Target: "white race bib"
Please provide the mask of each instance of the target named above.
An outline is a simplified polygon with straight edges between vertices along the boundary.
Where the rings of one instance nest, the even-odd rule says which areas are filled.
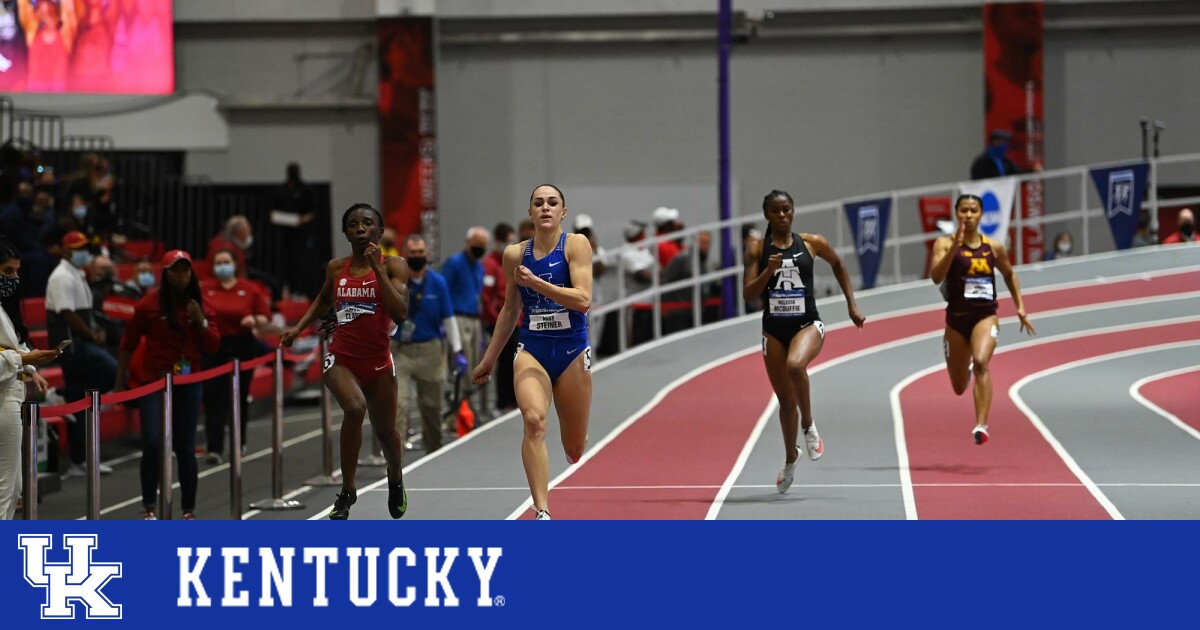
[[[531,314],[529,317],[529,331],[546,331],[569,330],[571,326],[570,321],[569,314],[563,310],[558,312],[541,314]]]
[[[768,312],[771,316],[782,317],[802,317],[805,313],[805,293],[804,288],[788,290],[773,290],[768,292]]]
[[[374,314],[376,309],[376,305],[371,303],[347,302],[339,302],[337,312],[337,320],[340,325],[348,324],[360,316]]]
[[[994,289],[992,279],[985,277],[966,277],[964,287],[964,298],[969,299],[994,300]]]

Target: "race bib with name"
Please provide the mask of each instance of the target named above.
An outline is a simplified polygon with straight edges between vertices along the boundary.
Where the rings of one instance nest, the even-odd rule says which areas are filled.
[[[566,311],[559,311],[559,312],[540,314],[529,314],[529,330],[534,331],[548,331],[569,330],[571,327],[569,315]]]
[[[803,288],[787,290],[772,290],[768,292],[768,311],[771,316],[780,317],[802,317],[805,313],[805,292]]]
[[[966,277],[964,287],[964,298],[969,299],[994,300],[994,287],[991,279],[984,277]]]
[[[339,302],[336,313],[338,324],[343,325],[347,324],[364,315],[370,315],[376,313],[376,304],[371,303],[351,302]]]

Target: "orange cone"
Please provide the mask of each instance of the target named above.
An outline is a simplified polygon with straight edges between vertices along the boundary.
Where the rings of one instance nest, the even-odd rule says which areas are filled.
[[[460,438],[472,430],[475,425],[475,414],[466,400],[463,400],[457,412],[457,434]]]

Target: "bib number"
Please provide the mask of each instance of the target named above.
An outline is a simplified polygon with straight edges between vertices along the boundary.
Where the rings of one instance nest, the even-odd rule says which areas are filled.
[[[558,312],[543,314],[530,314],[529,330],[534,331],[547,331],[570,330],[570,324],[569,314],[563,311]]]
[[[335,364],[335,355],[331,353],[324,355],[322,366],[322,373],[328,372]]]
[[[967,277],[964,284],[964,298],[969,299],[994,300],[994,287],[991,279],[983,277],[979,278]]]
[[[339,325],[344,325],[349,323],[361,316],[374,314],[376,309],[376,305],[371,303],[347,302],[342,302],[338,304],[337,315],[337,320]]]
[[[768,301],[769,315],[777,317],[802,317],[805,313],[805,290],[801,288],[790,290],[771,290],[768,295]]]

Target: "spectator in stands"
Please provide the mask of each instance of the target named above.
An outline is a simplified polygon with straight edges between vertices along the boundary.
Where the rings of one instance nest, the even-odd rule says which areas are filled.
[[[523,242],[533,238],[536,230],[532,220],[526,219],[520,222],[518,226],[518,242]]]
[[[399,395],[398,404],[397,429],[402,436],[407,436],[411,405],[412,388],[415,384],[417,405],[422,421],[422,442],[427,454],[442,448],[443,441],[441,421],[443,389],[446,379],[446,340],[453,355],[455,374],[465,374],[468,365],[452,304],[452,297],[445,278],[427,265],[428,252],[425,240],[419,235],[411,235],[406,241],[404,255],[411,273],[408,281],[409,299],[408,317],[393,337],[392,348]]]
[[[1070,233],[1064,231],[1057,234],[1054,240],[1053,247],[1043,255],[1043,260],[1050,261],[1071,256],[1073,249],[1072,237]]]
[[[584,235],[588,240],[593,251],[592,278],[593,276],[591,308],[593,310],[604,304],[604,294],[601,280],[609,263],[606,251],[599,245],[594,230],[594,220],[589,214],[577,214],[573,224],[573,232]],[[601,345],[606,324],[606,319],[592,317],[589,313],[589,332],[590,342],[593,348],[597,348]]]
[[[652,212],[652,221],[656,229],[656,236],[662,236],[677,231],[683,227],[679,220],[680,214],[677,208],[658,207]],[[663,241],[658,244],[658,260],[660,267],[666,267],[682,249],[682,244],[677,241]]]
[[[39,392],[45,392],[48,386],[46,380],[37,373],[36,367],[47,364],[59,355],[58,349],[31,350],[27,330],[22,321],[19,290],[20,280],[18,273],[21,263],[18,251],[12,243],[0,236],[0,303],[4,307],[0,312],[0,407],[0,520],[13,520],[21,487],[21,446],[22,442],[21,403],[26,399],[26,383],[31,381]]]
[[[116,360],[105,350],[106,334],[94,319],[94,298],[84,270],[93,261],[87,237],[82,232],[72,231],[63,236],[61,244],[66,256],[52,272],[47,285],[45,303],[50,345],[55,346],[66,340],[71,341],[59,359],[63,372],[64,386],[61,392],[68,403],[84,398],[85,390],[93,389],[105,392],[112,390],[116,376]],[[73,417],[69,428],[70,458],[69,476],[82,477],[87,475],[84,468],[86,446],[82,422]],[[110,467],[101,464],[100,471],[105,474],[113,472]]]
[[[143,260],[138,262],[135,268],[135,277],[133,282],[142,289],[143,293],[147,292],[157,284],[157,276],[153,267],[148,261]]]
[[[245,361],[261,356],[271,350],[258,337],[273,331],[269,323],[271,315],[268,296],[258,284],[245,279],[236,261],[236,252],[231,249],[220,249],[213,253],[212,277],[202,282],[201,289],[206,307],[211,309],[221,339],[216,354],[204,356],[204,368],[215,367],[236,359]],[[225,427],[231,424],[232,418],[230,378],[218,377],[204,382],[205,433],[207,444],[206,463],[215,465],[223,462]],[[249,395],[253,369],[241,370],[239,385],[241,421],[240,435],[243,454],[246,447],[246,429],[249,419]]]
[[[314,260],[317,226],[313,223],[317,217],[317,201],[315,192],[302,180],[299,163],[290,163],[287,167],[285,183],[276,191],[271,207],[273,213],[279,212],[272,218],[288,245],[285,249],[285,275],[281,280],[286,287],[286,292],[292,299],[315,295],[319,287],[312,285],[320,262]]]
[[[711,245],[711,233],[703,231],[696,234],[695,256],[691,247],[683,249],[662,272],[661,284],[669,284],[693,277],[693,265],[697,266],[701,275],[708,272],[708,257]],[[696,293],[692,286],[664,293],[662,304],[663,318],[662,329],[664,335],[694,327],[694,316],[693,303]],[[712,282],[701,287],[700,294],[701,301],[719,294],[719,283],[715,288]]]
[[[221,250],[230,252],[234,257],[234,261],[239,275],[245,275],[247,268],[247,252],[253,244],[254,239],[250,223],[244,215],[234,215],[227,219],[223,229],[211,239],[208,246],[207,261],[211,269],[216,255]]]
[[[24,91],[26,84],[28,61],[28,46],[25,29],[22,19],[21,1],[17,0],[4,0],[0,5],[0,42],[0,58],[8,68],[5,72],[0,72],[0,93],[8,93]]]
[[[178,375],[191,373],[202,361],[202,357],[217,352],[220,342],[215,313],[206,305],[188,253],[182,250],[171,250],[163,257],[159,288],[150,291],[138,304],[122,339],[114,391],[123,391],[128,384],[139,385],[144,383],[130,383],[131,356],[143,339],[154,342],[146,344],[144,365],[140,371],[152,379],[168,371]],[[194,446],[202,392],[201,384],[175,385],[173,390],[172,447],[179,470],[178,478],[181,485],[183,520],[194,520],[198,477]],[[163,409],[163,395],[149,395],[139,399],[142,450],[141,473],[143,520],[157,520],[155,506],[157,502]]]
[[[621,298],[642,292],[650,287],[653,281],[653,268],[655,264],[655,258],[645,246],[628,247],[621,255],[625,276],[625,294]],[[648,302],[635,304],[632,310],[632,321],[630,346],[634,346],[653,338],[653,313]],[[636,243],[645,239],[645,224],[635,221],[628,223],[623,232],[627,244]]]
[[[17,188],[17,194],[13,201],[0,211],[0,233],[8,237],[21,254],[21,274],[24,280],[24,295],[28,297],[40,297],[44,295],[47,280],[58,258],[51,256],[47,243],[52,239],[55,227],[55,217],[51,195],[43,190],[34,191],[34,186],[22,181]]]
[[[1021,173],[1020,169],[1006,156],[1013,136],[1009,131],[1002,129],[995,129],[990,133],[988,143],[983,153],[976,158],[970,168],[971,179],[976,180],[1015,175]]]
[[[66,255],[59,248],[64,237],[71,232],[78,232],[84,235],[87,240],[89,248],[104,250],[106,245],[98,231],[97,226],[92,222],[90,210],[82,194],[73,194],[70,199],[70,212],[56,213],[56,224],[51,233],[51,241],[53,245],[50,249],[51,253],[62,257]]]
[[[99,327],[103,329],[106,349],[115,359],[119,353],[119,345],[126,324],[132,317],[136,303],[144,294],[139,286],[118,281],[114,264],[108,256],[99,255],[94,258],[91,267],[92,277],[91,286],[93,297],[93,313]]]
[[[482,350],[481,302],[484,276],[482,261],[487,252],[488,233],[482,226],[474,226],[469,229],[466,236],[466,246],[464,250],[449,257],[443,265],[441,272],[449,289],[454,314],[459,328],[463,351],[468,361],[468,367],[464,373],[468,378],[478,363]],[[472,407],[479,416],[487,411],[489,402],[486,386],[473,391]]]
[[[1177,228],[1175,232],[1162,239],[1162,244],[1194,243],[1196,240],[1193,211],[1189,208],[1185,208],[1180,210],[1177,216]]]
[[[381,236],[379,246],[381,253],[386,256],[402,256],[396,245],[396,235],[394,230],[389,227],[385,227]]]
[[[1133,238],[1132,247],[1140,247],[1154,245],[1158,243],[1157,237],[1152,230],[1152,218],[1148,210],[1142,210],[1138,215],[1137,231]]]
[[[758,230],[750,223],[742,224],[741,235],[743,241],[741,250],[743,253],[747,251],[752,243],[762,238],[762,233]],[[745,309],[746,313],[760,312],[763,307],[760,296],[753,299],[745,301]]]
[[[506,223],[498,223],[493,230],[494,248],[483,261],[484,273],[484,285],[482,293],[481,322],[489,340],[494,331],[499,313],[504,303],[508,280],[503,271],[503,250],[516,242],[516,233],[512,226]],[[501,351],[492,381],[495,385],[497,411],[502,413],[515,409],[517,405],[512,374],[512,368],[519,337],[519,326]]]
[[[27,39],[29,51],[26,89],[32,92],[61,92],[66,90],[69,64],[69,55],[74,36],[75,22],[74,2],[38,2],[33,9],[33,17],[21,16],[29,33]],[[21,1],[25,6],[29,6],[27,2]]]

